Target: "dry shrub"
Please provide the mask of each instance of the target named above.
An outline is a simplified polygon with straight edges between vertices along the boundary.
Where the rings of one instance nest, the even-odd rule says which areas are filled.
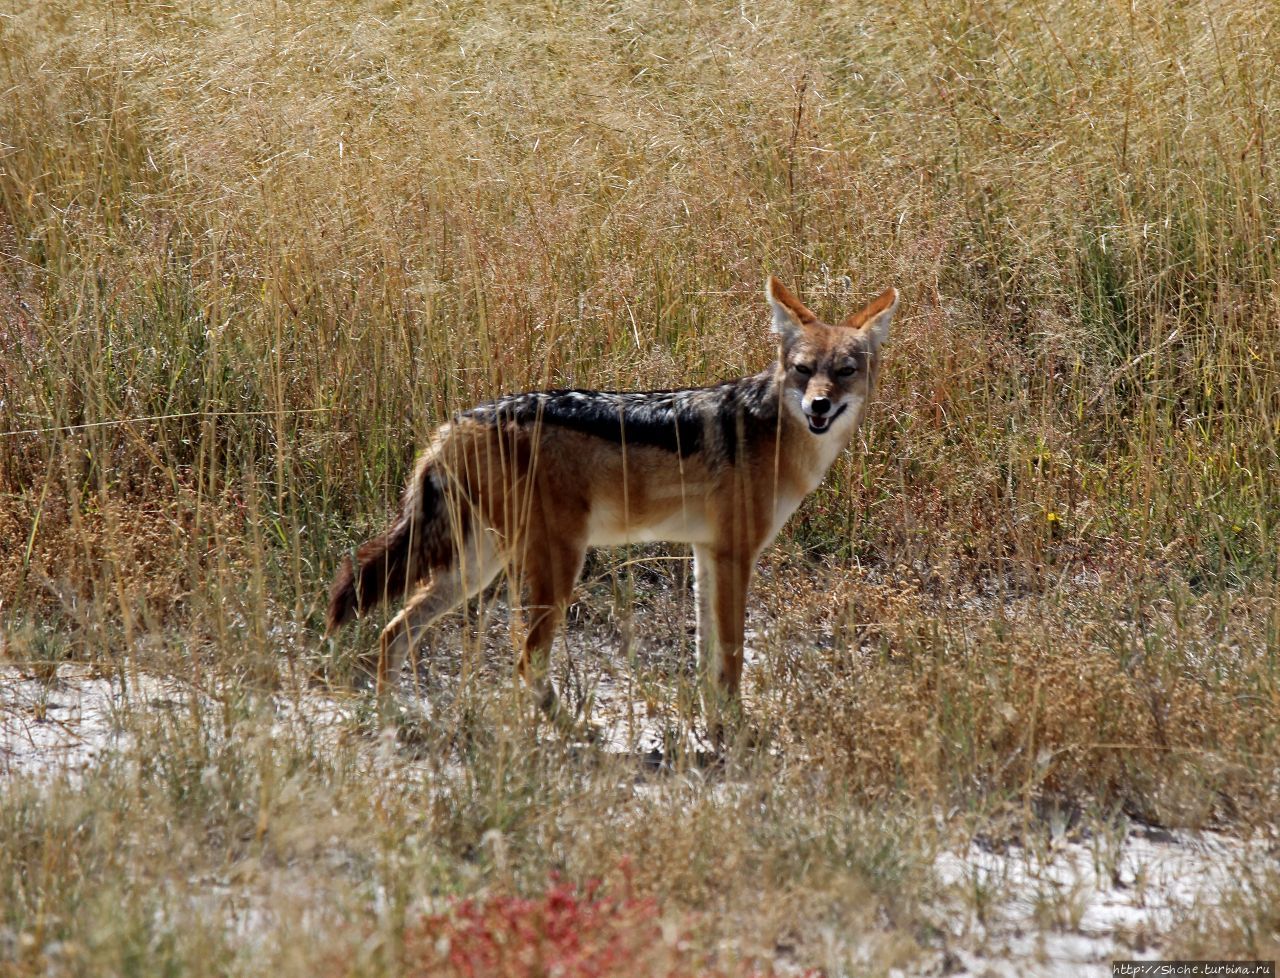
[[[1220,657],[1204,654],[1214,643],[1203,631],[1206,616],[1184,609],[1180,628],[1166,607],[1143,623],[1126,620],[1133,610],[1115,604],[1113,594],[1092,592],[1093,614],[1067,612],[1044,599],[1018,601],[1012,618],[952,611],[937,618],[905,589],[889,599],[859,605],[860,615],[877,606],[890,614],[854,631],[855,647],[840,643],[806,653],[791,667],[799,677],[780,723],[799,750],[822,766],[834,783],[846,783],[873,799],[908,793],[948,802],[993,798],[1085,800],[1159,824],[1203,824],[1274,805],[1274,780],[1261,760],[1274,750],[1275,704],[1246,692],[1265,676],[1265,667],[1219,641]]]
[[[189,620],[192,598],[199,604],[208,598],[208,579],[232,568],[248,568],[245,504],[232,496],[202,507],[195,488],[155,477],[129,491],[87,492],[72,502],[64,488],[55,486],[11,496],[0,510],[0,547],[17,558],[0,566],[0,594],[4,606],[48,623],[59,622],[73,635],[72,650],[98,659],[118,656],[120,635],[113,629],[102,634],[103,626],[123,626],[134,635]]]

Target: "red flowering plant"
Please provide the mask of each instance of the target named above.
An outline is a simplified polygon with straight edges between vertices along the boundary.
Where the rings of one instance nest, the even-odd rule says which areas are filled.
[[[541,896],[530,898],[502,895],[463,900],[444,912],[422,918],[407,929],[404,942],[404,974],[410,978],[773,978],[773,968],[762,971],[744,964],[729,971],[701,962],[677,928],[664,927],[656,899],[608,893],[597,880],[579,889],[556,878]],[[807,978],[818,978],[816,972],[806,972]]]

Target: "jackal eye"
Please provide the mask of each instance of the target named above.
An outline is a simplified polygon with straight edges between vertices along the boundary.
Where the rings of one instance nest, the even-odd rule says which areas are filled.
[[[836,377],[847,377],[851,376],[857,372],[856,366],[852,365],[848,365],[836,370]]]
[[[802,364],[794,364],[794,369],[800,376],[811,376],[814,372],[812,367]]]

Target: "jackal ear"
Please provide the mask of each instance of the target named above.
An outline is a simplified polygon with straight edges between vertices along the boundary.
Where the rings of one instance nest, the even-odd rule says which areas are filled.
[[[811,311],[775,276],[768,276],[765,293],[772,309],[772,331],[786,339],[791,339],[801,328],[817,321],[816,315]]]
[[[895,288],[889,287],[863,309],[845,318],[839,325],[844,328],[859,329],[870,338],[873,349],[878,349],[888,337],[891,321],[898,303],[898,293]]]

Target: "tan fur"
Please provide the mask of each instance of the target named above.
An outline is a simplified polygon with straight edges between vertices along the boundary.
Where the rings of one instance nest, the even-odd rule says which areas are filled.
[[[578,391],[520,395],[462,413],[441,427],[416,468],[393,530],[360,549],[371,556],[343,564],[331,593],[330,630],[378,601],[384,592],[426,581],[383,631],[377,670],[380,688],[391,682],[429,624],[506,569],[523,601],[526,633],[517,669],[551,710],[556,702],[546,674],[550,650],[589,547],[655,540],[692,544],[695,561],[699,656],[708,713],[714,726],[739,700],[747,591],[756,559],[807,494],[815,488],[862,420],[879,369],[880,353],[898,297],[892,288],[836,328],[823,323],[774,277],[765,288],[779,340],[779,360],[759,375],[713,388],[632,394]],[[380,576],[378,560],[394,571]]]

